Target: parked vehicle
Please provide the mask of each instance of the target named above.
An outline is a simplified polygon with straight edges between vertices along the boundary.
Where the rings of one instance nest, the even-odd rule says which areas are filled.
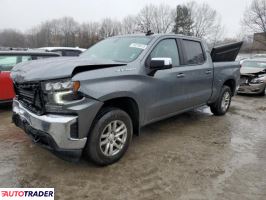
[[[238,90],[238,93],[252,94],[257,94],[263,96],[265,95],[266,83],[266,58],[256,58],[252,59],[247,59],[242,62],[241,63],[241,67],[240,74],[241,72],[240,86]]]
[[[256,54],[251,57],[252,58],[266,58],[266,54]]]
[[[13,87],[13,83],[10,77],[10,72],[14,65],[19,64],[17,63],[23,62],[40,59],[51,57],[55,57],[59,56],[58,54],[54,53],[32,52],[28,51],[0,51],[0,103],[2,103],[11,102],[15,95]]]
[[[15,83],[17,97],[13,104],[13,120],[16,125],[22,128],[38,142],[48,147],[70,159],[77,159],[83,151],[94,163],[101,165],[107,165],[118,161],[128,149],[133,133],[139,134],[140,128],[151,123],[195,108],[204,105],[209,105],[214,115],[224,115],[230,107],[231,98],[234,94],[240,78],[240,66],[238,62],[213,62],[206,45],[201,39],[176,35],[130,35],[109,38],[98,43],[76,58],[59,58],[55,60],[38,61],[16,66],[12,71],[12,77]],[[214,61],[222,61],[221,54],[226,61],[234,60],[236,58],[225,55],[228,49],[218,48],[212,53]]]
[[[62,56],[78,56],[83,52],[86,50],[86,49],[75,47],[76,48],[72,47],[43,47],[38,49],[39,50],[43,50],[47,52],[54,52],[60,54]]]

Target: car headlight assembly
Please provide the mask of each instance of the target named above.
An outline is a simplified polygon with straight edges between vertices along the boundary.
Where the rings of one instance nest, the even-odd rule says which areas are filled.
[[[251,84],[256,84],[263,83],[264,82],[263,77],[259,77],[261,78],[255,78],[250,81]]]
[[[77,92],[80,86],[80,85],[79,81],[63,80],[59,81],[49,82],[46,82],[44,85],[44,89],[46,92],[50,92],[61,91],[71,90],[75,92]]]
[[[44,83],[43,88],[45,93],[47,97],[47,103],[50,104],[55,104],[62,105],[70,103],[72,103],[81,99],[82,99],[82,97],[78,91],[80,87],[80,83],[79,81],[63,80],[56,80],[58,81],[53,81]]]

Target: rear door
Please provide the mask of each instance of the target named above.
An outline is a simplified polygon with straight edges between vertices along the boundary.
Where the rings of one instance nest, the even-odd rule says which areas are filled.
[[[206,104],[212,93],[213,69],[212,63],[208,60],[204,50],[203,45],[201,41],[193,40],[181,39],[182,46],[182,50],[184,58],[184,66],[183,64],[185,80],[184,90],[188,97],[188,107],[193,107],[201,105]]]

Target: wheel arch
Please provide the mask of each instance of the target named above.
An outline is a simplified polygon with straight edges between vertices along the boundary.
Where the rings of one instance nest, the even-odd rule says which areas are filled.
[[[137,104],[136,100],[131,97],[118,97],[110,99],[104,101],[101,109],[108,107],[113,107],[118,108],[126,112],[130,117],[132,121],[133,127],[133,133],[137,135],[139,135],[140,131],[140,115],[138,103]]]
[[[236,86],[236,81],[233,79],[228,79],[222,84],[228,86],[231,90],[233,96],[235,94]]]

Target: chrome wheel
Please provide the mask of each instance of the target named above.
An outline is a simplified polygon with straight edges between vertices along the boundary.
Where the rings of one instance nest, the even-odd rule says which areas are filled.
[[[225,111],[228,109],[230,102],[231,96],[229,92],[227,91],[226,91],[223,96],[222,98],[221,107],[222,110]]]
[[[101,134],[100,141],[100,148],[102,152],[105,156],[113,156],[119,153],[122,149],[126,141],[127,137],[127,128],[124,122],[119,120],[115,120],[111,122],[103,129],[103,130]]]

